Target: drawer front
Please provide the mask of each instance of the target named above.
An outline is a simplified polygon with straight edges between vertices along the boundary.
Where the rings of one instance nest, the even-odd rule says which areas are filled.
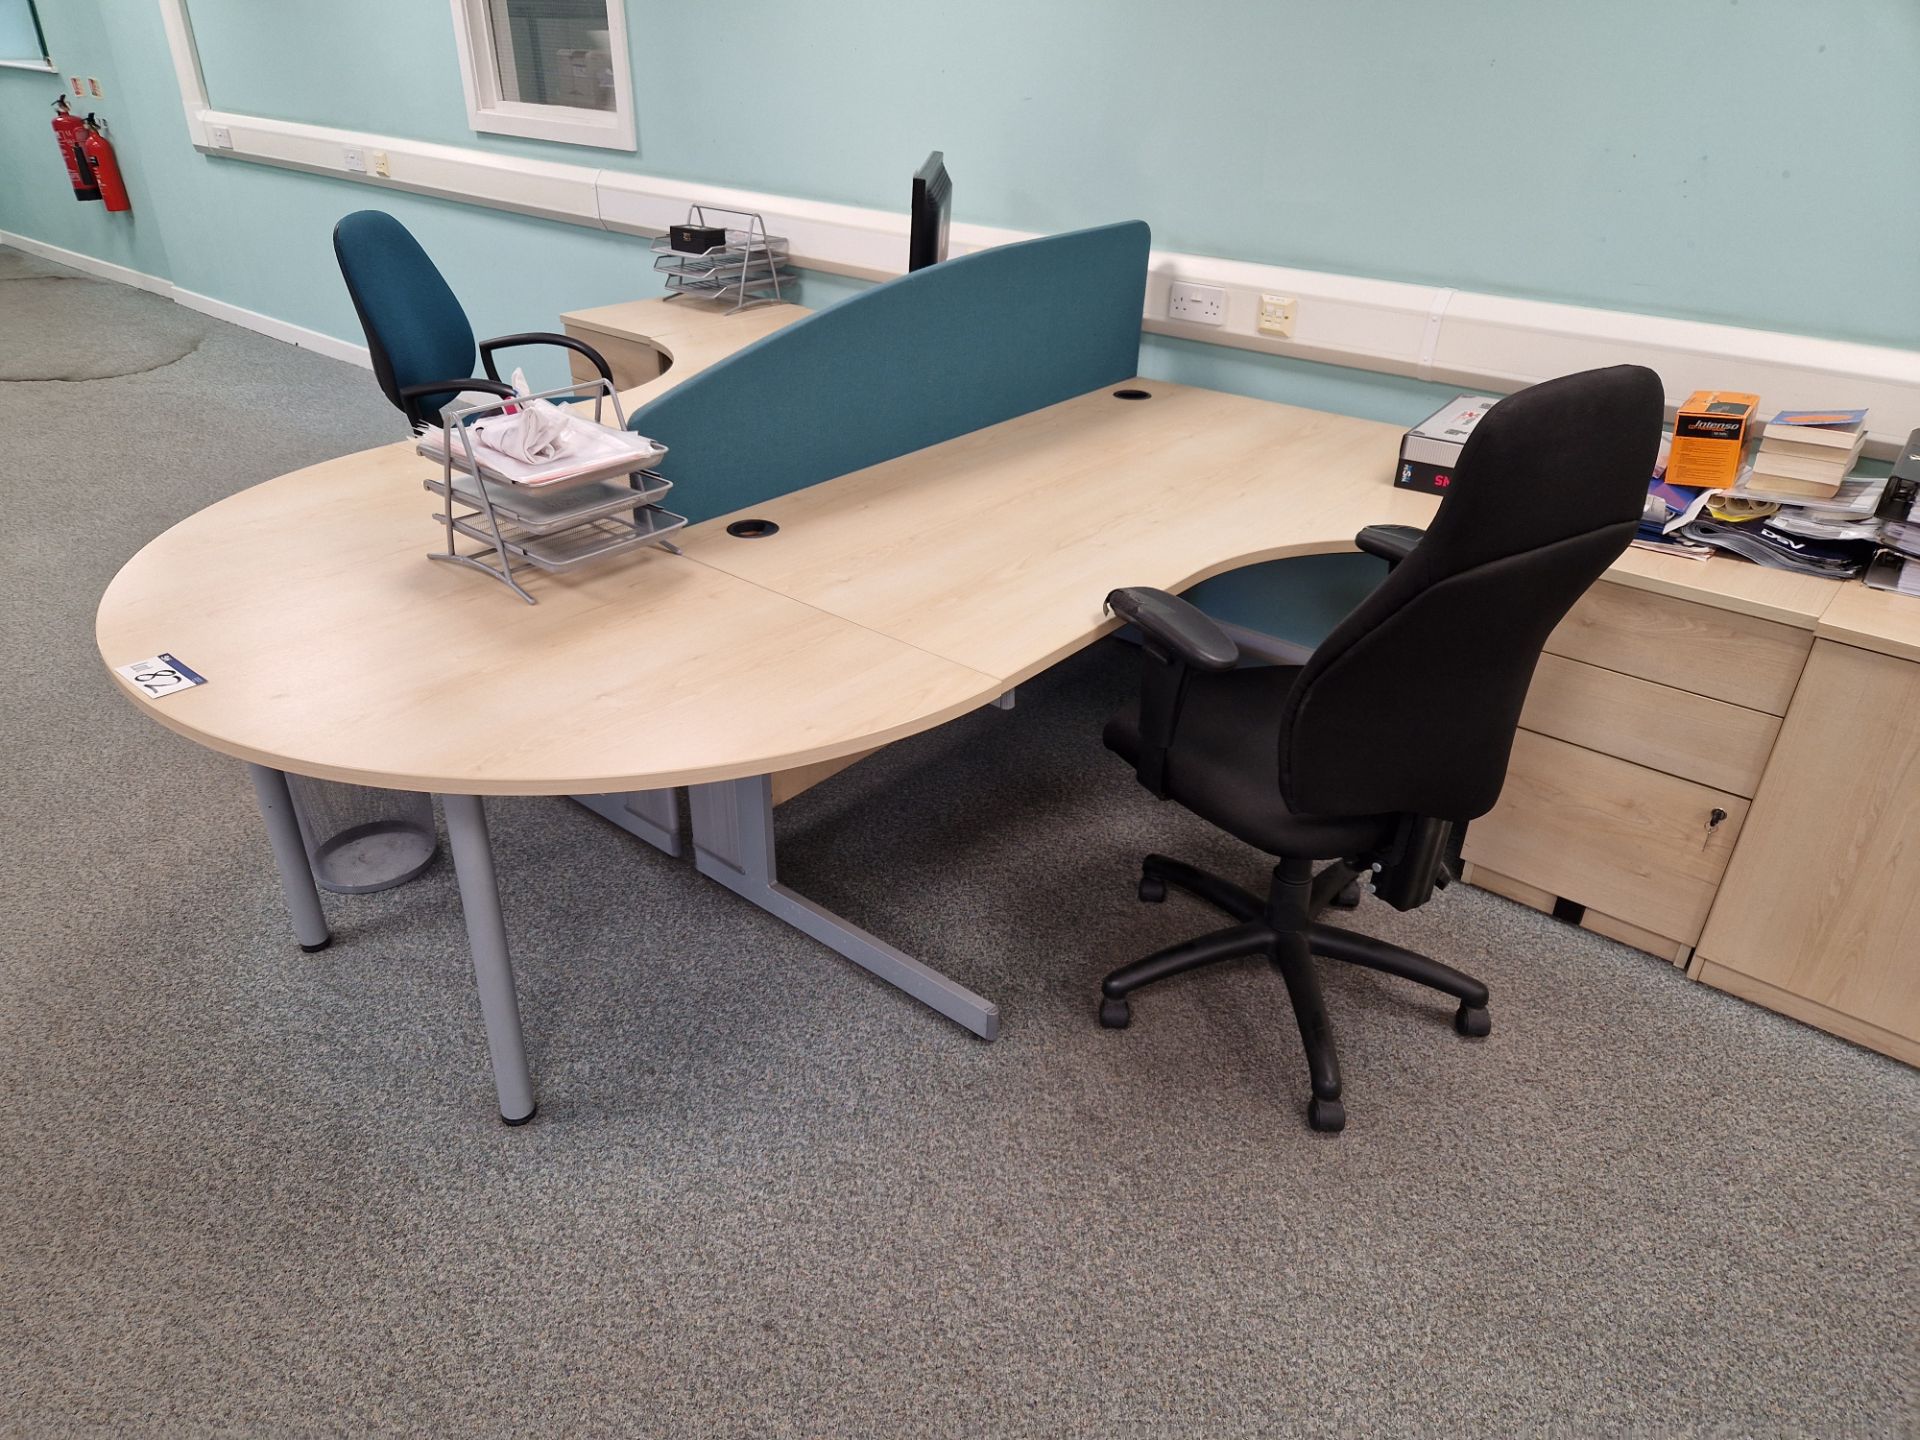
[[[1517,733],[1505,789],[1494,812],[1470,824],[1463,853],[1468,861],[1687,945],[1696,944],[1749,805],[1746,799],[1523,729]]]
[[[1778,716],[1552,654],[1544,654],[1536,671],[1520,723],[1529,730],[1748,799],[1754,794],[1781,725]]]
[[[1784,715],[1811,646],[1812,633],[1775,622],[1601,581],[1588,591],[1550,636],[1545,648],[1550,653],[1777,716]]]

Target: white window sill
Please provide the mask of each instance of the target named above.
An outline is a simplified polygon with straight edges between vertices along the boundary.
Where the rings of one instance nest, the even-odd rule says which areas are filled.
[[[50,61],[37,61],[6,59],[0,59],[0,68],[12,69],[49,74],[59,73]]]
[[[475,131],[601,148],[631,151],[637,147],[633,119],[615,112],[563,106],[502,102],[494,106],[470,111],[470,123]]]

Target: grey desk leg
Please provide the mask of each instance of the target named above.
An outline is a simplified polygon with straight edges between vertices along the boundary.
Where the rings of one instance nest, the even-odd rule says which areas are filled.
[[[996,1039],[999,1031],[998,1006],[778,883],[776,877],[770,776],[760,776],[688,787],[696,869],[988,1041]]]
[[[679,791],[675,788],[645,791],[571,796],[573,800],[671,856],[678,857],[682,852],[680,833]]]
[[[300,949],[309,953],[325,949],[332,939],[320,902],[285,773],[249,762],[247,768],[267,832]]]
[[[449,794],[442,797],[502,1119],[509,1125],[520,1125],[533,1118],[536,1106],[528,1067],[482,798]]]

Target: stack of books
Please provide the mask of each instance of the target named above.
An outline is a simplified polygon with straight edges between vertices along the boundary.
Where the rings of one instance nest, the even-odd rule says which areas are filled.
[[[1848,410],[1783,410],[1765,425],[1747,489],[1770,495],[1824,498],[1834,496],[1860,456],[1866,438],[1865,409]]]

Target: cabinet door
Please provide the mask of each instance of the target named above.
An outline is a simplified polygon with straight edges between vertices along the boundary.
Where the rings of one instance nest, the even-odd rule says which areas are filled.
[[[1504,790],[1496,809],[1467,828],[1465,859],[1683,944],[1696,941],[1748,809],[1746,799],[1522,729],[1517,733]]]
[[[1702,980],[1920,1064],[1920,664],[1819,639],[1782,729],[1699,947]]]

